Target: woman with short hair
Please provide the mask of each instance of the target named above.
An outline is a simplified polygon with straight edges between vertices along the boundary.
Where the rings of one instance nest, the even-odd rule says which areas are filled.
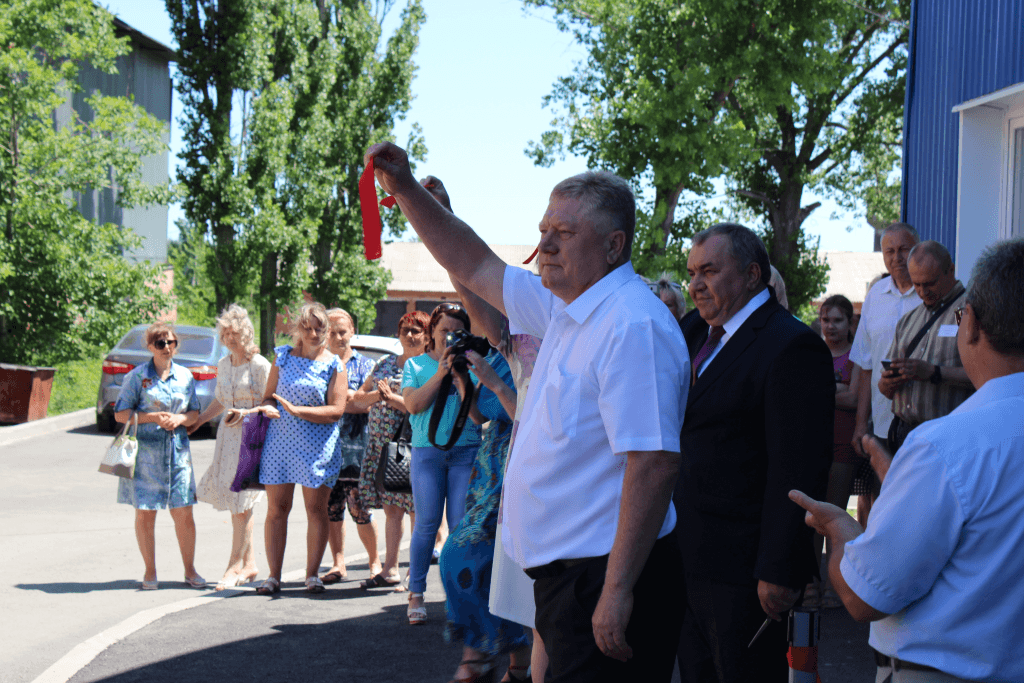
[[[237,304],[230,304],[216,320],[218,336],[230,353],[219,361],[215,397],[189,429],[189,434],[227,409],[229,415],[219,424],[213,461],[200,481],[197,492],[199,501],[211,504],[217,511],[230,511],[232,524],[232,545],[227,568],[215,590],[221,590],[254,581],[258,573],[253,542],[253,508],[266,497],[262,491],[249,489],[235,493],[230,488],[236,476],[241,447],[244,415],[256,409],[261,403],[271,366],[270,362],[258,353],[254,327],[246,310]]]
[[[195,389],[195,380],[188,369],[171,361],[178,348],[178,338],[169,323],[155,323],[146,330],[146,345],[153,357],[149,362],[137,366],[125,375],[114,409],[116,422],[125,423],[137,412],[139,446],[133,478],[119,479],[118,502],[131,505],[136,508],[135,524],[136,536],[145,565],[142,590],[154,590],[159,587],[155,559],[155,523],[157,510],[168,508],[172,517],[183,563],[185,583],[194,588],[205,587],[206,581],[195,571],[194,562],[196,533],[192,510],[197,498],[187,428],[197,418],[200,406]]]
[[[307,557],[305,587],[309,593],[323,593],[324,585],[318,574],[327,543],[328,530],[327,501],[340,469],[341,453],[336,447],[339,431],[338,421],[343,414],[347,397],[347,378],[345,368],[338,357],[327,348],[330,323],[325,309],[320,303],[306,303],[292,328],[293,344],[277,347],[260,410],[272,419],[267,431],[260,467],[260,482],[266,486],[268,505],[265,538],[270,575],[257,589],[257,594],[270,595],[279,592],[287,532],[287,524],[296,484],[300,484],[307,517]]]

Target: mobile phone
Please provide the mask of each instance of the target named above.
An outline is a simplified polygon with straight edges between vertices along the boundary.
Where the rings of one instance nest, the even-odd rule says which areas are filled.
[[[891,360],[887,359],[884,359],[880,361],[885,371],[889,371],[891,368]]]

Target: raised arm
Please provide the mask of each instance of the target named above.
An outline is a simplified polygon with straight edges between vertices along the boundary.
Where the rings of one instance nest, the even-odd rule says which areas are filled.
[[[455,288],[473,324],[473,330],[475,334],[486,336],[492,346],[497,347],[501,343],[502,329],[505,323],[504,318],[499,311],[465,287],[456,277],[449,273],[450,280]]]
[[[391,143],[380,143],[370,147],[365,156],[365,162],[373,160],[376,178],[385,191],[394,196],[404,214],[436,261],[468,288],[503,313],[505,312],[502,295],[504,275],[506,265],[469,226],[440,205],[429,192],[413,178],[406,151]]]

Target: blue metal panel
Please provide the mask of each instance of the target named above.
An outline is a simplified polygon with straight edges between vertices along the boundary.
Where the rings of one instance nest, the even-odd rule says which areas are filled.
[[[910,53],[905,104],[902,219],[917,228],[923,238],[939,240],[952,252],[955,248],[959,129],[959,115],[950,111],[957,104],[1024,81],[1024,3],[1017,0],[913,0]]]

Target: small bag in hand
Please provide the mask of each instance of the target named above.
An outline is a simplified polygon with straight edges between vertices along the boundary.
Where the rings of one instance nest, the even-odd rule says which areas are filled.
[[[138,428],[137,413],[133,412],[120,433],[108,448],[99,468],[100,472],[129,479],[133,478],[138,450],[137,432]],[[129,426],[133,427],[132,432],[128,433]]]
[[[260,465],[263,449],[270,420],[261,410],[243,415],[242,434],[238,465],[235,478],[229,490],[237,493],[245,489],[264,490],[265,486],[259,482]]]
[[[411,457],[411,425],[407,414],[393,438],[384,445],[376,474],[376,485],[378,490],[401,493],[411,493],[410,469]]]

